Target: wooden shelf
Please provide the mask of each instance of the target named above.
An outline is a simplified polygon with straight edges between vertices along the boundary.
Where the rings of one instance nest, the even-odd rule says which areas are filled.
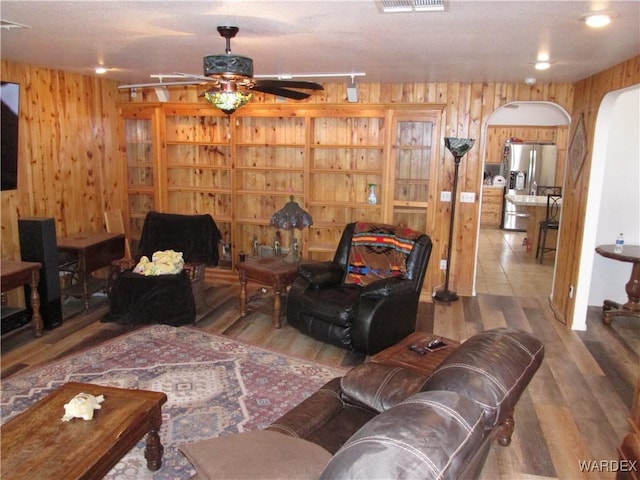
[[[271,216],[288,202],[290,196],[313,215],[314,225],[296,237],[302,240],[303,254],[319,259],[332,257],[345,225],[355,221],[394,223],[395,219],[417,229],[425,229],[430,204],[426,202],[434,173],[431,156],[437,153],[438,128],[432,127],[440,118],[442,105],[433,110],[398,107],[391,105],[335,107],[300,105],[249,105],[229,116],[195,105],[154,104],[123,114],[125,145],[130,145],[128,169],[142,168],[139,177],[145,184],[128,184],[129,206],[128,219],[137,229],[149,208],[178,213],[210,213],[225,232],[227,241],[232,245],[231,258],[235,260],[240,251],[249,249],[255,236],[261,245],[271,245],[276,229],[269,225]],[[368,184],[377,184],[378,205],[367,204]],[[282,248],[288,248],[288,235],[283,235]],[[130,170],[131,179],[137,179],[135,170]]]

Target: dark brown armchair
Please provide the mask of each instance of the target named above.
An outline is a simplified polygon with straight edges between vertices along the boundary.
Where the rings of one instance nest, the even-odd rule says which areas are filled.
[[[303,333],[323,342],[370,355],[396,343],[414,330],[420,294],[432,247],[431,240],[427,235],[405,228],[382,224],[352,223],[346,226],[334,257],[333,261],[306,264],[299,267],[298,278],[294,281],[287,298],[287,322]]]
[[[117,273],[109,292],[110,313],[103,320],[127,324],[142,323],[161,323],[173,325],[181,325],[195,322],[197,305],[204,301],[204,270],[206,266],[214,266],[218,264],[221,235],[215,222],[210,215],[184,215],[152,212],[146,215],[138,248],[138,254],[126,264],[119,265],[121,271]],[[182,252],[185,263],[182,271],[176,274],[145,276],[131,270],[143,255],[152,258],[154,251],[171,250]]]

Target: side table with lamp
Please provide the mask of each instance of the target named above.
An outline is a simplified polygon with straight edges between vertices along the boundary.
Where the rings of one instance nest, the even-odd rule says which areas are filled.
[[[290,195],[290,201],[272,216],[270,225],[280,229],[289,230],[290,236],[287,256],[279,255],[240,262],[238,266],[239,277],[241,285],[240,301],[241,307],[241,315],[245,317],[247,310],[247,282],[251,280],[261,284],[270,285],[274,290],[274,300],[272,318],[274,328],[280,328],[281,324],[282,301],[281,297],[287,287],[291,285],[296,278],[299,264],[309,262],[301,260],[300,253],[300,245],[295,237],[294,232],[296,228],[301,230],[312,225],[313,220],[310,214],[304,210],[294,201],[294,197]]]

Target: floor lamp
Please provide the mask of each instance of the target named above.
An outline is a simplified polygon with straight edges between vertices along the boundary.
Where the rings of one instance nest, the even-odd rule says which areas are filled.
[[[472,147],[475,141],[474,139],[469,139],[448,137],[444,139],[446,148],[454,155],[455,167],[452,192],[452,200],[450,220],[449,234],[446,271],[444,289],[436,292],[434,296],[434,300],[445,302],[456,301],[458,298],[457,293],[449,290],[449,282],[451,265],[452,251],[452,246],[455,212],[457,192],[458,172],[461,159]]]

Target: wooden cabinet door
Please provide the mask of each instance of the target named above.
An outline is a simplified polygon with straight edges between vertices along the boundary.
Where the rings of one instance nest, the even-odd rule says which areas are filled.
[[[405,226],[417,231],[429,234],[432,230],[430,223],[435,218],[433,200],[436,194],[436,161],[438,157],[439,131],[441,112],[438,110],[429,112],[393,112],[391,122],[391,146],[390,151],[387,211],[388,223]]]
[[[126,180],[127,207],[124,211],[124,222],[127,235],[133,243],[139,240],[145,216],[148,211],[160,208],[160,191],[162,183],[162,178],[160,174],[158,115],[158,108],[151,106],[127,106],[121,108],[122,130],[123,134],[121,151],[124,157],[123,164],[123,176]]]

